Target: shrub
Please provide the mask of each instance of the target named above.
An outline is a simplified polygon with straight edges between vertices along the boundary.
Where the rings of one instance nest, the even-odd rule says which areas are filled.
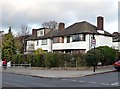
[[[102,64],[104,65],[108,65],[112,64],[117,60],[118,54],[118,50],[116,50],[110,47],[106,46],[99,46],[101,47],[96,48],[100,50],[103,56],[103,59],[101,59]]]
[[[38,48],[34,53],[34,55],[41,54],[47,53],[45,51],[40,48]]]
[[[59,59],[57,54],[53,53],[47,53],[46,55],[45,62],[45,66],[50,68],[51,67],[59,67],[59,60],[58,62]]]
[[[86,65],[89,66],[97,65],[99,63],[97,62],[102,62],[102,65],[109,65],[113,64],[116,60],[117,59],[117,55],[118,51],[114,49],[110,48],[112,47],[105,46],[101,46],[96,48],[94,49],[96,50],[92,49],[87,52],[85,57]]]
[[[95,49],[93,49],[87,52],[85,57],[86,65],[88,66],[92,66],[97,65],[98,61],[99,63],[100,61],[103,57],[101,51],[97,49],[93,50]]]

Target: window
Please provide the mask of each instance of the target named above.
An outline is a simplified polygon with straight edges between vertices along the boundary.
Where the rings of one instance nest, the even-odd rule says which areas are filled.
[[[40,30],[38,31],[37,32],[37,36],[44,36],[44,30]]]
[[[53,43],[64,43],[64,37],[54,37],[53,39]]]
[[[70,36],[67,36],[67,43],[70,43]]]
[[[72,36],[72,40],[73,42],[76,41],[85,41],[85,34],[77,34]]]
[[[53,43],[58,43],[59,42],[59,38],[58,37],[54,37],[53,39]]]
[[[32,41],[28,41],[27,44],[29,46],[34,46],[34,42]]]
[[[64,43],[64,38],[63,37],[59,37],[59,43]]]
[[[79,35],[80,37],[80,41],[85,41],[85,34],[81,34]]]
[[[39,45],[39,41],[37,39],[37,45],[36,43],[37,47]]]
[[[43,39],[45,40],[42,40],[42,45],[47,45],[47,39]]]

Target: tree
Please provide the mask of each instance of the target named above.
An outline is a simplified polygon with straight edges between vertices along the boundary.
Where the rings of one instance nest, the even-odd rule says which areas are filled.
[[[18,31],[17,36],[15,39],[15,45],[17,49],[18,53],[23,53],[24,52],[26,48],[25,47],[27,43],[26,43],[25,39],[26,39],[30,36],[30,32],[27,25],[22,25],[20,30]]]
[[[18,35],[19,37],[22,36],[30,35],[30,33],[29,29],[27,25],[22,25],[20,30],[18,31]]]
[[[42,27],[46,28],[55,29],[57,28],[58,24],[56,21],[47,21],[49,22],[44,22],[42,25]]]
[[[9,29],[8,33],[3,36],[3,39],[2,46],[3,44],[2,49],[2,59],[5,58],[8,60],[12,60],[12,55],[16,53],[16,51],[14,43],[14,36],[13,36],[11,31],[11,27],[9,27]]]

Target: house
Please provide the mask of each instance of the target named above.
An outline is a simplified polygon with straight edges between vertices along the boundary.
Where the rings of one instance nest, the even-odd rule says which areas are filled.
[[[83,52],[81,53],[86,52],[91,49],[95,46],[95,47],[102,46],[108,46],[112,47],[112,35],[108,32],[104,30],[104,18],[102,16],[98,16],[100,17],[97,17],[97,26],[93,25],[90,23],[86,21],[78,22],[71,25],[66,28],[64,23],[59,23],[58,29],[52,30],[47,28],[33,29],[32,30],[32,36],[27,39],[27,46],[26,48],[27,52],[34,51],[39,48],[41,48],[46,51],[49,52],[60,52],[69,53],[78,52],[76,53]]]
[[[32,29],[32,33],[31,38],[30,36],[27,40],[26,38],[27,43],[26,52],[32,52],[39,48],[41,48],[45,51],[51,52],[52,51],[51,46],[52,45],[50,36],[52,31],[50,30],[52,29],[45,28],[42,28],[38,29]]]
[[[113,35],[113,47],[114,49],[118,49],[120,53],[120,33],[116,32],[115,32],[111,35]]]

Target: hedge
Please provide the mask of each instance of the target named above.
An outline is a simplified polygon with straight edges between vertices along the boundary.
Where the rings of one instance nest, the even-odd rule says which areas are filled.
[[[118,51],[111,48],[107,46],[100,46],[102,47],[97,47],[94,51],[94,49],[89,50],[86,54],[78,53],[67,54],[61,53],[52,53],[40,52],[40,55],[39,53],[33,54],[17,54],[12,56],[12,63],[17,64],[25,64],[23,63],[31,64],[31,66],[36,67],[49,67],[47,68],[56,67],[75,67],[86,66],[90,66],[97,65],[100,61],[102,64],[103,65],[110,65],[112,64],[120,58],[120,56],[118,56]]]
[[[85,58],[83,54],[72,54],[56,53],[44,53],[42,54],[17,54],[12,56],[12,63],[17,64],[23,64],[25,63],[30,64],[34,67],[49,67],[47,68],[56,67],[72,67],[81,66],[85,65],[84,61],[84,57]]]

